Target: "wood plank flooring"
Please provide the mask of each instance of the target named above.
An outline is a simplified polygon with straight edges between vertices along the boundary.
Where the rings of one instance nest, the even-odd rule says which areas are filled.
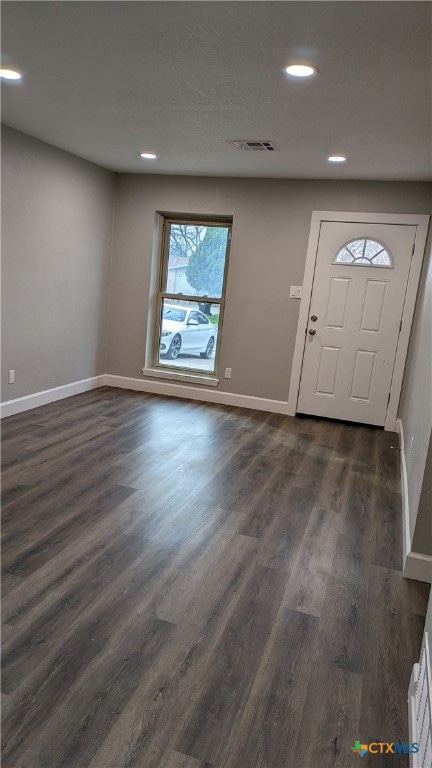
[[[412,665],[418,659],[428,594],[428,585],[404,580],[401,573],[401,519],[397,436],[372,428],[230,408],[104,388],[8,418],[3,423],[3,676],[2,680],[3,768],[352,768],[360,763],[350,750],[355,740],[408,740],[406,696]],[[405,756],[362,757],[361,766],[407,767]]]

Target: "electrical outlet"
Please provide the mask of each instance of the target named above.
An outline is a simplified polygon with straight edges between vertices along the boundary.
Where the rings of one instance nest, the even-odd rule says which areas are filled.
[[[301,299],[302,291],[302,286],[290,286],[290,298]]]
[[[225,377],[226,379],[230,379],[232,374],[232,369],[230,368],[226,368],[225,371]]]
[[[8,375],[8,382],[9,384],[13,384],[15,381],[15,370],[11,369],[13,370],[9,370]]]

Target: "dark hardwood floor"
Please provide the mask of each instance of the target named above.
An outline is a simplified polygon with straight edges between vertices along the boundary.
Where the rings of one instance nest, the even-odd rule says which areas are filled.
[[[355,740],[407,740],[407,688],[413,663],[418,660],[428,593],[427,585],[403,579],[401,572],[401,510],[397,437],[379,429],[202,404],[105,388],[5,419],[3,431],[3,768],[349,768],[353,766],[407,766],[406,756],[359,757],[350,751]]]

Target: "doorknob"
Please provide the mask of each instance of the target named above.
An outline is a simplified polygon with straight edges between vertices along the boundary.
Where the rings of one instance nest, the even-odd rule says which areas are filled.
[[[315,314],[311,316],[311,320],[312,322],[316,322],[318,318],[317,317]]]
[[[315,335],[316,334],[316,330],[314,329],[309,329],[309,331],[308,331],[311,336]]]

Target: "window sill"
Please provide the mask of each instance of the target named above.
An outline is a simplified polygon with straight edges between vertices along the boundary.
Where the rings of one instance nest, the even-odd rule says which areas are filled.
[[[219,379],[214,376],[208,376],[197,373],[186,373],[179,371],[175,371],[171,370],[167,371],[153,368],[143,368],[142,372],[144,376],[169,380],[186,383],[200,384],[200,385],[216,387],[219,383]]]

